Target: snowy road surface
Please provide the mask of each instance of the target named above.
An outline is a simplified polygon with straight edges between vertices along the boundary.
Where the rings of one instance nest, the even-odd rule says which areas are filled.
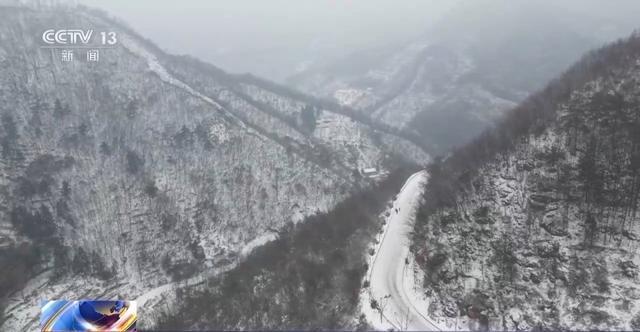
[[[409,241],[408,234],[415,216],[424,185],[429,177],[425,170],[414,174],[407,180],[389,211],[390,215],[386,219],[387,223],[384,232],[380,238],[375,254],[370,259],[370,268],[368,278],[370,285],[363,293],[361,297],[361,308],[368,321],[374,328],[382,330],[392,329],[397,330],[404,330],[437,331],[442,329],[429,319],[426,313],[428,307],[422,297],[420,291],[413,291],[421,287],[414,287],[413,264],[409,264]],[[371,300],[377,301],[378,309],[371,308]]]

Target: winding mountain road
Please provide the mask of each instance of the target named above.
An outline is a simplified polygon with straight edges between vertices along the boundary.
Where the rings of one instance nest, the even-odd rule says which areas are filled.
[[[375,254],[370,261],[370,269],[368,277],[370,285],[362,297],[361,304],[363,312],[374,328],[382,330],[390,329],[399,330],[428,331],[437,331],[441,330],[426,314],[427,307],[417,298],[416,292],[412,292],[414,285],[409,284],[413,281],[409,255],[409,240],[408,236],[419,204],[424,185],[428,179],[428,174],[425,170],[412,175],[405,183],[389,211],[390,212],[385,229]],[[371,308],[371,300],[377,302],[378,309]]]

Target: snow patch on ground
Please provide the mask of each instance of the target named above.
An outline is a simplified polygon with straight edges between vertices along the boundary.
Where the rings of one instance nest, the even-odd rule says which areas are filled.
[[[246,244],[243,248],[241,252],[241,257],[246,258],[252,252],[257,248],[277,239],[278,235],[274,232],[270,232],[254,239]]]
[[[347,89],[340,89],[334,92],[333,96],[340,105],[354,107],[352,106],[356,106],[359,101],[370,96],[371,93],[370,88],[366,90],[362,90],[353,88]]]

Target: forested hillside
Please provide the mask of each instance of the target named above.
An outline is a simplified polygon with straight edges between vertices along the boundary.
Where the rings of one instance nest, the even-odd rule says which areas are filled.
[[[179,304],[177,310],[160,314],[156,328],[163,330],[191,330],[228,329],[232,330],[275,329],[301,329],[305,330],[322,329],[367,328],[365,320],[358,317],[356,310],[361,289],[363,277],[368,268],[366,257],[368,249],[376,234],[381,231],[384,218],[380,215],[412,171],[403,167],[395,171],[383,181],[372,188],[354,194],[329,212],[312,216],[303,223],[286,227],[279,235],[278,239],[258,249],[244,262],[235,269],[221,276],[180,291],[176,300]]]
[[[359,121],[357,116],[294,93],[284,93],[265,81],[243,79],[187,57],[171,56],[118,21],[101,12],[83,7],[32,3],[0,5],[0,262],[7,271],[0,276],[0,330],[30,330],[38,326],[39,301],[45,298],[124,298],[140,301],[141,322],[165,294],[180,286],[180,282],[195,282],[227,270],[243,260],[254,247],[273,238],[281,228],[315,214],[326,212],[351,194],[375,184],[375,180],[361,174],[363,168],[376,168],[381,176],[406,161],[424,163],[430,157],[404,135],[372,121]],[[118,44],[101,50],[99,62],[81,61],[82,51],[76,50],[76,61],[61,61],[60,50],[42,47],[41,34],[52,26],[90,27],[96,31],[117,31]]]
[[[563,75],[509,113],[497,126],[446,159],[431,165],[431,178],[413,235],[412,251],[425,273],[424,289],[432,298],[431,310],[435,315],[462,322],[471,328],[508,329],[606,329],[627,330],[640,328],[640,288],[638,284],[640,225],[638,206],[640,187],[640,34],[635,35],[588,54]]]

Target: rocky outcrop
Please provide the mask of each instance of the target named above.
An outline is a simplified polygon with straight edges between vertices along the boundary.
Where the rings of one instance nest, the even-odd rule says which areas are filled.
[[[432,167],[432,179],[414,238],[414,251],[425,258],[421,263],[426,275],[423,287],[434,296],[434,315],[451,317],[439,304],[455,302],[458,309],[457,318],[470,328],[498,330],[562,329],[579,330],[595,329],[624,330],[637,328],[639,290],[636,269],[640,261],[638,237],[640,217],[637,213],[640,183],[638,158],[640,154],[640,37],[636,34],[627,40],[616,43],[589,55],[541,93],[515,111],[498,127],[447,160]]]

